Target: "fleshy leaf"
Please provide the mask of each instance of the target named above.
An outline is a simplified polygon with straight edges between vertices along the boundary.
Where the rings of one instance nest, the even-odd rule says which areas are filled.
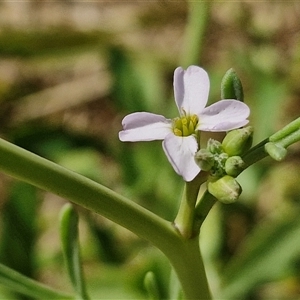
[[[80,252],[79,240],[78,233],[78,215],[71,204],[67,203],[62,207],[60,214],[60,232],[62,248],[65,261],[69,275],[71,281],[78,298],[82,300],[88,300],[89,298],[86,292],[85,284],[83,276],[81,261]]]

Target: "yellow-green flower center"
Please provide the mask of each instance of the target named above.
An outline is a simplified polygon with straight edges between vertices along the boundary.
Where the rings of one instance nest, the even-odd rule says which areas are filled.
[[[182,117],[173,119],[173,131],[175,135],[180,136],[187,136],[191,135],[195,133],[195,129],[198,123],[198,119],[197,115],[193,115],[189,116],[185,115]]]

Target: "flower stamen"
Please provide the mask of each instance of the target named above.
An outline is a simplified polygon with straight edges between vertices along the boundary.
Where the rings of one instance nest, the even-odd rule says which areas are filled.
[[[197,115],[193,115],[189,116],[185,114],[184,115],[184,116],[180,118],[175,118],[173,121],[173,131],[176,136],[188,136],[194,134],[195,132],[196,127],[198,123],[198,119]]]

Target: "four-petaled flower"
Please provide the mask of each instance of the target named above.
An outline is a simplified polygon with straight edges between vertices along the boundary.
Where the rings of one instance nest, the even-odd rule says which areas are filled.
[[[123,130],[119,132],[119,137],[121,141],[127,141],[131,142],[142,141],[163,140],[163,149],[169,161],[177,173],[187,182],[193,180],[200,171],[199,167],[196,163],[194,158],[199,146],[196,137],[196,131],[205,131],[218,132],[232,130],[243,126],[249,123],[247,119],[250,113],[249,107],[242,102],[235,100],[221,100],[205,108],[208,98],[210,84],[208,74],[202,68],[195,66],[190,66],[185,70],[179,66],[174,73],[174,88],[175,100],[180,116],[173,119],[168,119],[161,115],[145,112],[138,112],[127,115],[122,122]]]

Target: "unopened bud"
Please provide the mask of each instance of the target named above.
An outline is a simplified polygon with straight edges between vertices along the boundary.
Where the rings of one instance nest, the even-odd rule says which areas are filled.
[[[214,164],[214,158],[213,154],[206,149],[200,149],[195,155],[195,160],[201,170],[205,171],[209,171],[212,167]]]
[[[228,158],[225,163],[225,172],[229,175],[235,177],[237,177],[243,170],[245,166],[245,164],[243,160],[240,156],[232,156]]]
[[[231,68],[225,74],[222,80],[221,85],[221,98],[224,99],[234,99],[242,101],[244,101],[244,97],[242,84],[236,72]]]
[[[227,133],[227,134],[223,140],[222,145],[224,151],[230,156],[239,156],[241,155],[251,147],[253,138],[253,127],[249,126],[246,126],[248,127],[233,130]]]
[[[287,153],[287,149],[280,145],[272,142],[268,142],[265,146],[265,150],[274,160],[278,161],[282,161],[285,157]]]
[[[207,150],[214,154],[219,154],[223,152],[222,144],[218,141],[210,138],[207,143]]]
[[[208,192],[220,201],[226,204],[233,203],[237,201],[242,191],[242,189],[238,182],[237,183],[236,179],[231,176],[227,175],[226,175],[215,181],[212,181],[208,182]]]

